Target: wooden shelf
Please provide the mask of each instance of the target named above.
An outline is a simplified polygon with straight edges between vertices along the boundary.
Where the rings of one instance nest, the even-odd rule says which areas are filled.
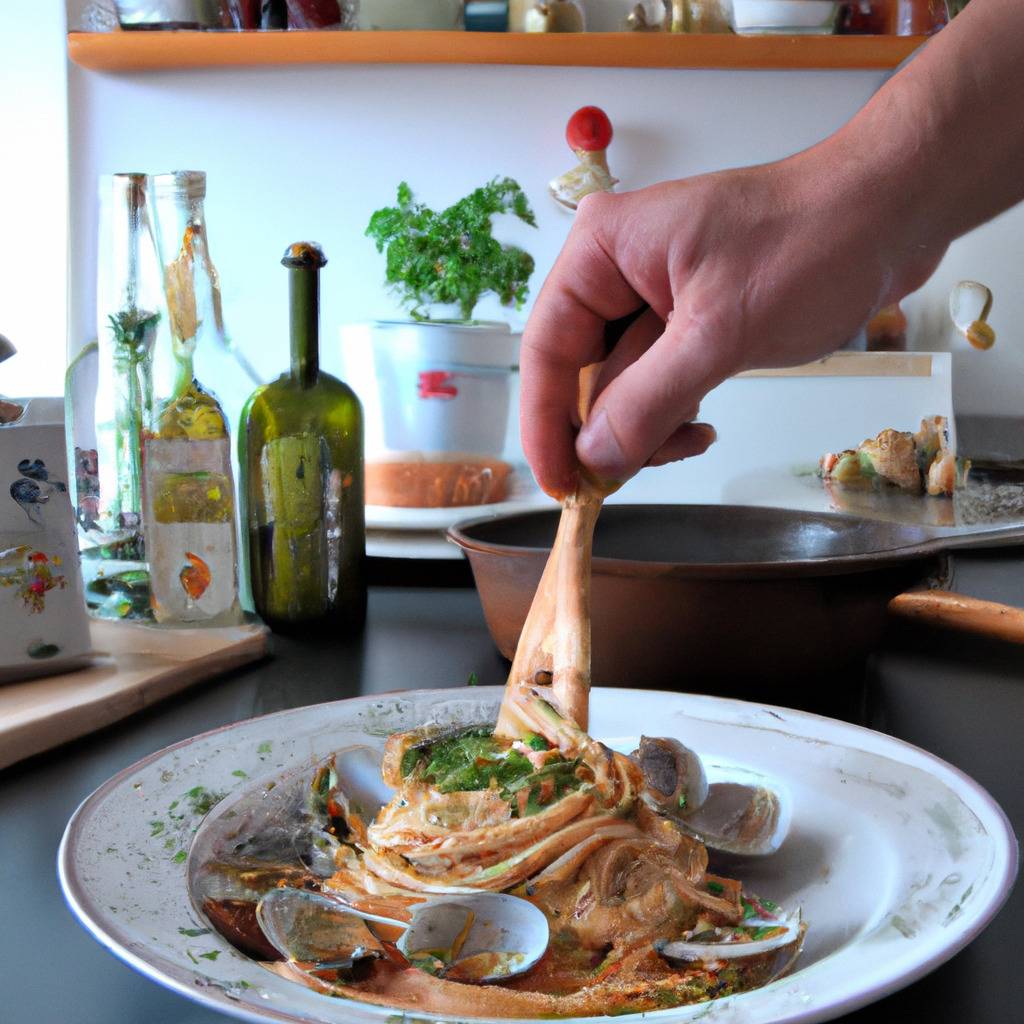
[[[766,36],[646,34],[633,33],[543,34],[425,31],[387,32],[253,32],[131,31],[105,34],[69,33],[68,54],[73,63],[95,71],[120,72],[208,67],[351,63],[489,64],[674,68],[770,69],[887,69],[896,67],[923,42],[923,38],[888,36]]]

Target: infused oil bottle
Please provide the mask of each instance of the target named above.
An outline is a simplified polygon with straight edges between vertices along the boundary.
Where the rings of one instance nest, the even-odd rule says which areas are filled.
[[[239,436],[239,459],[242,475],[243,527],[253,600],[258,613],[273,630],[281,632],[354,632],[363,626],[366,604],[362,410],[357,397],[346,384],[319,370],[319,271],[327,262],[321,249],[311,242],[291,244],[281,261],[289,273],[291,324],[291,371],[256,390],[245,405]]]

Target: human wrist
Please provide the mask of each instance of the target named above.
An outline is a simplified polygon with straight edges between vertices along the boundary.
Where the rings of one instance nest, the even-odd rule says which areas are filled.
[[[900,115],[891,112],[891,122],[870,107],[824,141],[793,158],[804,189],[799,198],[801,208],[817,214],[835,231],[835,247],[856,254],[879,273],[883,288],[878,307],[898,300],[922,284],[957,233],[923,139],[910,136],[899,126]]]

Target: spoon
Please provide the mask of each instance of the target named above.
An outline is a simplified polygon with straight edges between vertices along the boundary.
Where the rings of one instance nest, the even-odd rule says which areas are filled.
[[[319,893],[301,889],[279,888],[267,893],[257,905],[257,919],[269,942],[289,960],[312,963],[314,970],[349,967],[358,959],[384,955],[384,946],[372,934],[354,938],[351,926],[352,917],[401,929],[403,933],[394,946],[411,966],[425,961],[432,971],[452,980],[483,983],[506,979],[531,969],[548,948],[549,926],[544,914],[530,902],[514,896],[485,892],[427,897],[407,908],[396,907],[390,916],[368,912],[339,894]]]

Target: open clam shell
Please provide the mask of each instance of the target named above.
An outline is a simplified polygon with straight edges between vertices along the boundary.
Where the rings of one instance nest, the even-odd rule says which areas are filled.
[[[361,918],[340,908],[337,902],[316,892],[291,888],[272,889],[258,903],[256,911],[257,921],[267,939],[287,960],[314,971],[332,969],[348,971],[361,959],[385,957],[384,947]]]
[[[713,782],[709,786],[707,799],[699,810],[680,819],[681,826],[698,838],[710,849],[739,856],[759,857],[775,853],[782,845],[789,831],[792,814],[791,803],[785,791],[737,779]]]
[[[744,928],[756,935],[759,930],[778,932],[762,939],[745,940],[736,935],[722,935],[723,941],[702,941],[691,939],[658,943],[656,947],[658,954],[671,963],[683,965],[702,963],[711,967],[741,961],[764,960],[761,970],[766,974],[762,984],[774,979],[787,972],[799,954],[802,946],[805,929],[798,911],[770,919],[749,918],[743,922]],[[718,929],[725,934],[728,929]]]

